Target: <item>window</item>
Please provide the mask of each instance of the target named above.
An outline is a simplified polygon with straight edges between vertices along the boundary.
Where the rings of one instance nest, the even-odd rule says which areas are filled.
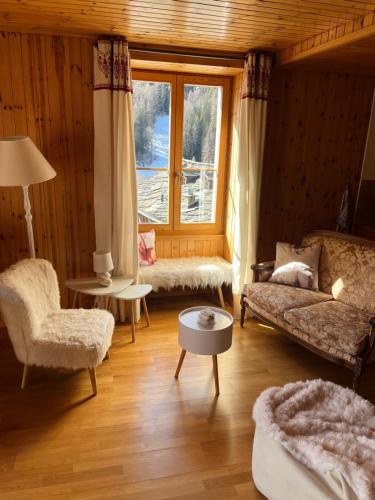
[[[134,70],[133,74],[137,184],[138,184],[138,220],[143,229],[155,228],[159,231],[198,231],[203,228],[206,232],[219,233],[223,230],[225,162],[226,151],[230,80],[225,78],[147,72]]]

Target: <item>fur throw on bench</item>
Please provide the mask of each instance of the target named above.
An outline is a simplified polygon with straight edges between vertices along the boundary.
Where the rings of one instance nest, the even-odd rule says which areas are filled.
[[[375,499],[375,406],[352,391],[332,383],[318,380],[304,382],[290,383],[283,387],[273,387],[264,391],[256,401],[253,411],[253,417],[257,425],[271,438],[281,443],[290,453],[307,467],[318,472],[324,473],[334,469],[342,474],[361,500]]]
[[[194,289],[207,287],[216,288],[225,284],[231,284],[232,280],[232,267],[230,263],[221,257],[188,257],[186,258],[170,258],[160,259],[153,265],[140,268],[140,282],[151,284],[156,293],[160,288],[169,290],[175,287],[189,288]]]

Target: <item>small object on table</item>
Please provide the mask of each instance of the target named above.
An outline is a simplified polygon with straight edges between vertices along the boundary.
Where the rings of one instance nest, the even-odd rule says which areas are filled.
[[[131,303],[131,320],[132,338],[132,342],[135,342],[135,318],[136,314],[135,309],[135,305],[137,300],[141,300],[146,319],[147,326],[150,326],[150,322],[149,317],[146,300],[146,296],[152,291],[152,286],[148,284],[140,284],[138,285],[132,285],[123,290],[116,293],[111,294],[111,297],[119,300],[130,301]]]
[[[198,314],[198,322],[202,325],[207,325],[211,324],[215,322],[215,313],[211,308],[207,308],[205,309],[201,309]]]
[[[175,375],[176,380],[177,379],[187,351],[201,355],[212,355],[215,381],[216,396],[220,395],[217,355],[226,351],[231,347],[232,341],[233,317],[227,311],[217,308],[210,308],[211,314],[214,313],[214,318],[204,326],[200,320],[201,313],[205,316],[208,313],[202,313],[207,308],[199,306],[187,309],[181,312],[179,316],[179,343],[182,349]]]
[[[78,278],[65,281],[65,285],[70,289],[74,291],[74,295],[73,299],[72,308],[75,308],[77,303],[78,294],[85,294],[95,296],[94,307],[96,307],[100,297],[105,297],[105,309],[109,309],[111,302],[111,294],[119,292],[130,286],[134,280],[133,278],[119,277],[113,277],[111,286],[104,287],[97,283],[97,277],[91,277],[89,278]]]

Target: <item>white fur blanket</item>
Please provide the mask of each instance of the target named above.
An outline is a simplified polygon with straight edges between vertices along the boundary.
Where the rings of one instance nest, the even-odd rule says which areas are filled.
[[[172,258],[158,259],[154,265],[140,267],[140,282],[151,284],[154,292],[161,288],[168,290],[175,287],[185,287],[194,289],[202,287],[215,287],[232,283],[232,267],[230,263],[221,257],[190,257],[186,258]]]
[[[349,389],[343,388],[333,383],[320,380],[313,380],[305,382],[290,383],[283,387],[273,387],[266,390],[260,395],[254,406],[253,417],[256,422],[268,436],[280,442],[292,455],[309,468],[323,473],[333,469],[341,473],[361,500],[375,499],[375,406]]]

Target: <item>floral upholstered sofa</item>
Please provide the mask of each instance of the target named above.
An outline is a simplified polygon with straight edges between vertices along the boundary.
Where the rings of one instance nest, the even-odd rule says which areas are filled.
[[[321,252],[319,268],[319,291],[316,291],[268,282],[274,268],[274,261],[253,265],[254,279],[253,284],[245,285],[241,299],[241,326],[244,326],[245,312],[247,308],[254,315],[312,351],[326,358],[351,368],[354,372],[353,388],[357,390],[364,367],[375,360],[375,243],[356,237],[328,231],[315,231],[306,235],[301,246],[321,244]]]

